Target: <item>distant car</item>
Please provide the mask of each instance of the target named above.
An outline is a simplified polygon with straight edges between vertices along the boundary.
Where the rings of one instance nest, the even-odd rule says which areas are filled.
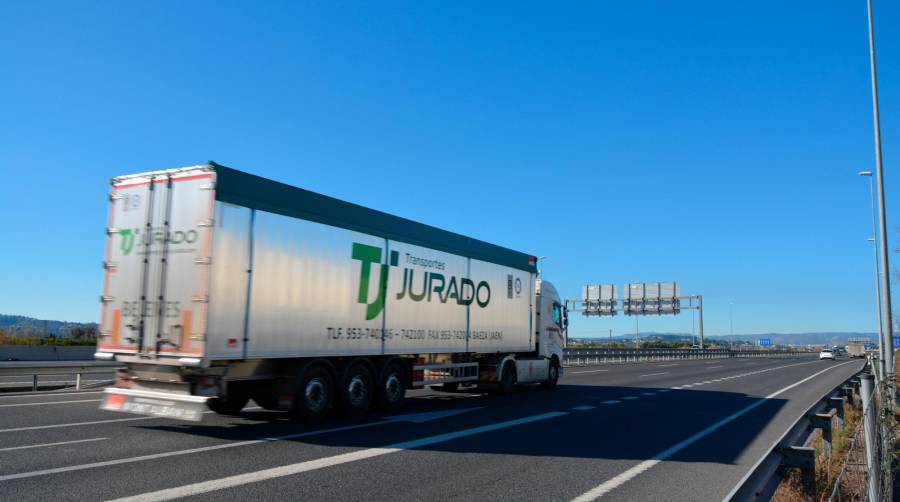
[[[820,352],[819,356],[820,360],[822,359],[826,359],[835,360],[835,354],[833,350],[829,349],[825,349]]]

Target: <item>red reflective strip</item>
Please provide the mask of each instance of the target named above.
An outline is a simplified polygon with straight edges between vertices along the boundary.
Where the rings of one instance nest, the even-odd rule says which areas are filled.
[[[213,174],[208,173],[202,174],[179,177],[173,177],[172,180],[174,182],[183,181],[206,178],[211,178]],[[150,183],[148,180],[143,182],[128,183],[116,185],[113,186],[117,189],[146,185]],[[167,179],[157,179],[152,182],[157,183],[164,183],[168,181]]]

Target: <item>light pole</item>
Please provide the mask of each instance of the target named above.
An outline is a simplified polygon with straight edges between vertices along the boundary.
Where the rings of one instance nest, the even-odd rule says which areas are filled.
[[[864,177],[868,177],[870,182],[870,195],[872,210],[872,237],[868,239],[873,245],[874,267],[874,275],[876,287],[876,307],[879,341],[879,362],[877,370],[881,379],[886,377],[887,360],[886,360],[888,349],[885,345],[884,340],[884,335],[881,322],[882,314],[882,307],[881,303],[882,299],[881,286],[879,270],[879,257],[877,237],[877,220],[875,203],[874,184],[871,171],[861,171],[857,174]]]
[[[639,327],[639,319],[637,315],[635,315],[636,329],[635,336],[636,348],[640,348]]]
[[[872,0],[868,0],[867,4],[868,12],[868,37],[869,41],[873,110],[875,156],[876,164],[876,182],[877,186],[880,235],[876,237],[878,241],[880,264],[881,300],[881,324],[882,328],[881,343],[885,348],[886,357],[883,364],[886,366],[888,378],[885,378],[893,390],[893,378],[889,378],[894,372],[893,328],[892,323],[890,281],[887,242],[887,230],[883,172],[877,80],[876,62],[872,5]]]
[[[733,328],[733,302],[730,302],[729,307],[730,334],[730,349],[733,350],[734,335]]]

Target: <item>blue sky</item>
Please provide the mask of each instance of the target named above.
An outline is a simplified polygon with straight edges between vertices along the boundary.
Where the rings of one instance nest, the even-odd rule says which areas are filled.
[[[79,321],[98,319],[108,178],[121,174],[214,161],[547,258],[544,273],[568,297],[578,297],[582,283],[679,280],[684,292],[704,294],[707,334],[727,333],[732,302],[735,333],[875,330],[868,185],[855,173],[874,164],[865,1],[811,2],[422,2],[396,3],[350,2],[210,2],[4,3],[0,8],[0,96],[0,168],[4,179],[0,202],[5,238],[0,250],[0,312]],[[877,0],[876,22],[889,225],[899,225],[900,33],[900,6]],[[634,331],[634,319],[574,320],[572,336]],[[641,319],[640,330],[691,331],[691,315]]]

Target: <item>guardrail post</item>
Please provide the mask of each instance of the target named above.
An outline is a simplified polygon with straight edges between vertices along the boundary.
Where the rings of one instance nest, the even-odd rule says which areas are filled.
[[[841,393],[853,407],[857,405],[857,401],[855,398],[855,393],[853,387],[848,385],[846,385],[841,387]]]
[[[37,392],[38,390],[38,379],[39,377],[36,373],[34,376],[33,374],[32,391]]]
[[[880,500],[880,488],[879,477],[877,473],[880,466],[876,455],[877,441],[876,429],[877,425],[876,418],[876,406],[874,396],[874,384],[872,374],[864,374],[861,379],[861,398],[863,413],[864,436],[865,440],[868,472],[868,492],[869,500]]]
[[[820,429],[823,441],[823,452],[826,457],[831,455],[832,449],[832,441],[833,437],[832,430],[832,420],[837,411],[833,409],[826,413],[817,413],[809,416],[812,428]]]
[[[832,406],[836,412],[837,422],[839,429],[843,430],[845,422],[845,409],[846,397],[830,397],[829,400],[829,406]]]
[[[814,448],[794,446],[788,446],[781,449],[782,457],[782,468],[796,468],[800,470],[804,499],[812,501],[816,490],[815,473],[815,453]]]
[[[81,388],[81,384],[82,374],[80,373],[76,373],[76,379],[75,388],[76,390],[80,390]]]

